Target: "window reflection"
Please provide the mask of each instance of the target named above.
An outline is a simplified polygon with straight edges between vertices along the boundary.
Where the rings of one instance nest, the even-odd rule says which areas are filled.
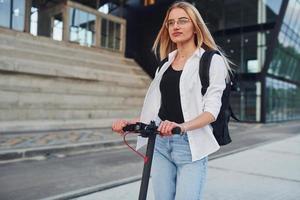
[[[194,1],[195,5],[208,23],[210,30],[214,31],[227,29],[253,25],[258,24],[266,23],[275,22],[281,6],[282,0],[249,0],[245,1],[233,0],[214,0],[214,2],[208,1]]]
[[[23,31],[24,29],[25,6],[25,0],[13,0],[15,1],[9,0],[1,0],[0,3],[0,26],[6,27],[9,28],[16,30]]]
[[[260,82],[243,81],[239,83],[239,87],[240,91],[238,92],[233,92],[231,95],[231,103],[234,113],[236,113],[239,118],[239,119],[247,121],[259,121],[260,119],[260,110],[261,94],[260,90],[261,86]]]
[[[6,27],[9,28],[10,26],[10,13],[11,1],[9,0],[3,0],[1,1],[0,2],[0,26]]]
[[[53,18],[52,36],[52,37],[54,40],[58,40],[61,41],[63,36],[63,24],[62,15],[61,13],[56,15]]]
[[[30,25],[30,33],[36,36],[37,36],[38,22],[38,9],[34,7],[31,7]]]
[[[25,0],[14,0],[13,2],[12,23],[12,28],[15,30],[23,31],[24,30],[24,26],[25,8]]]
[[[121,26],[119,23],[115,23],[106,19],[102,19],[101,24],[101,47],[113,49],[117,49],[116,50],[120,49],[121,33]]]
[[[268,122],[280,121],[287,120],[300,119],[300,89],[297,85],[290,83],[271,78],[267,78],[266,87],[267,85],[267,114],[266,118]]]
[[[268,73],[281,77],[292,80],[296,81],[300,81],[300,64],[299,66],[300,58],[300,50],[299,46],[300,40],[300,35],[297,29],[300,25],[300,21],[296,19],[300,16],[300,0],[292,0],[289,1],[283,23],[280,30],[278,37],[278,45],[274,51],[270,65],[268,71]]]
[[[96,16],[90,13],[82,11],[78,9],[71,8],[70,11],[69,15],[70,23],[70,41],[76,42],[82,45],[90,46],[95,45],[95,24]]]
[[[243,73],[256,73],[261,72],[262,68],[263,68],[266,57],[267,46],[271,44],[271,35],[269,30],[264,31],[257,31],[251,32],[235,35],[221,36],[217,36],[216,39],[217,44],[222,47],[227,54],[230,59],[238,66],[238,72]]]

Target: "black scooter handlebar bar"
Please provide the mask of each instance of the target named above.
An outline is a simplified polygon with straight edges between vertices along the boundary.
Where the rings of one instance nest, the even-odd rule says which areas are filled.
[[[128,131],[129,132],[140,133],[142,137],[148,137],[152,134],[159,134],[159,131],[157,131],[158,125],[157,127],[154,121],[151,121],[150,124],[146,124],[139,122],[125,126],[123,129],[124,132]],[[176,127],[172,129],[172,134],[181,134],[181,129],[180,127]]]

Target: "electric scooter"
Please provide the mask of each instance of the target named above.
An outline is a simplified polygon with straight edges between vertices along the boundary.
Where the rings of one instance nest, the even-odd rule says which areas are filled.
[[[138,133],[143,137],[148,138],[148,142],[147,146],[146,155],[144,158],[144,164],[142,177],[139,194],[139,199],[137,200],[146,200],[147,196],[148,187],[151,169],[151,167],[153,155],[155,143],[156,135],[160,133],[161,132],[157,131],[158,126],[156,126],[155,122],[151,120],[150,124],[146,124],[139,122],[125,126],[123,129],[124,132],[129,132]],[[181,133],[181,129],[180,127],[176,127],[172,129],[172,134],[179,134]],[[126,143],[125,139],[125,135],[124,140]]]

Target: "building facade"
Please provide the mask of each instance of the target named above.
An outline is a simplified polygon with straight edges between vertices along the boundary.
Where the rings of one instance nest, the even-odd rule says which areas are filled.
[[[116,16],[100,12],[94,8],[101,5],[96,5],[96,1],[73,1],[63,0],[59,1],[51,0],[2,0],[0,3],[0,26],[14,30],[26,32],[35,35],[50,37],[54,40],[76,43],[84,46],[101,48],[116,52],[124,53],[125,49],[126,20]]]
[[[205,13],[205,17],[216,40],[218,45],[222,47],[232,61],[236,64],[239,75],[239,85],[240,91],[234,95],[232,100],[235,112],[237,112],[240,118],[245,121],[264,122],[271,122],[300,119],[300,92],[299,88],[300,74],[300,39],[299,35],[300,31],[300,25],[299,21],[300,1],[296,0],[283,1],[257,0],[244,1],[224,0],[216,0],[203,3],[196,3],[201,13]]]
[[[190,1],[197,7],[218,44],[225,52],[235,65],[234,67],[238,74],[239,86],[239,91],[233,93],[231,100],[234,112],[242,121],[251,122],[273,122],[300,119],[300,20],[300,0],[217,0],[197,1]],[[138,1],[138,0],[116,1],[52,1],[34,0],[30,1],[20,0],[1,0],[0,5],[0,26],[37,35],[43,35],[58,40],[62,40],[79,43],[81,45],[118,50],[125,53],[127,57],[134,58],[152,77],[158,62],[151,51],[154,40],[162,24],[164,14],[173,1],[165,0]],[[51,12],[51,16],[45,12],[57,7],[62,2],[67,2],[67,11]],[[104,14],[97,13],[106,6],[110,15],[120,17],[107,19]]]

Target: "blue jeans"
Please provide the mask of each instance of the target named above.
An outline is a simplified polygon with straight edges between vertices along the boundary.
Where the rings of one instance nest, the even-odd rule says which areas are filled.
[[[204,184],[206,179],[207,167],[207,157],[197,161],[192,162],[191,153],[188,140],[188,136],[186,134],[182,135],[175,135],[167,137],[163,137],[157,134],[153,158],[152,169],[151,174],[155,200],[200,200]]]

